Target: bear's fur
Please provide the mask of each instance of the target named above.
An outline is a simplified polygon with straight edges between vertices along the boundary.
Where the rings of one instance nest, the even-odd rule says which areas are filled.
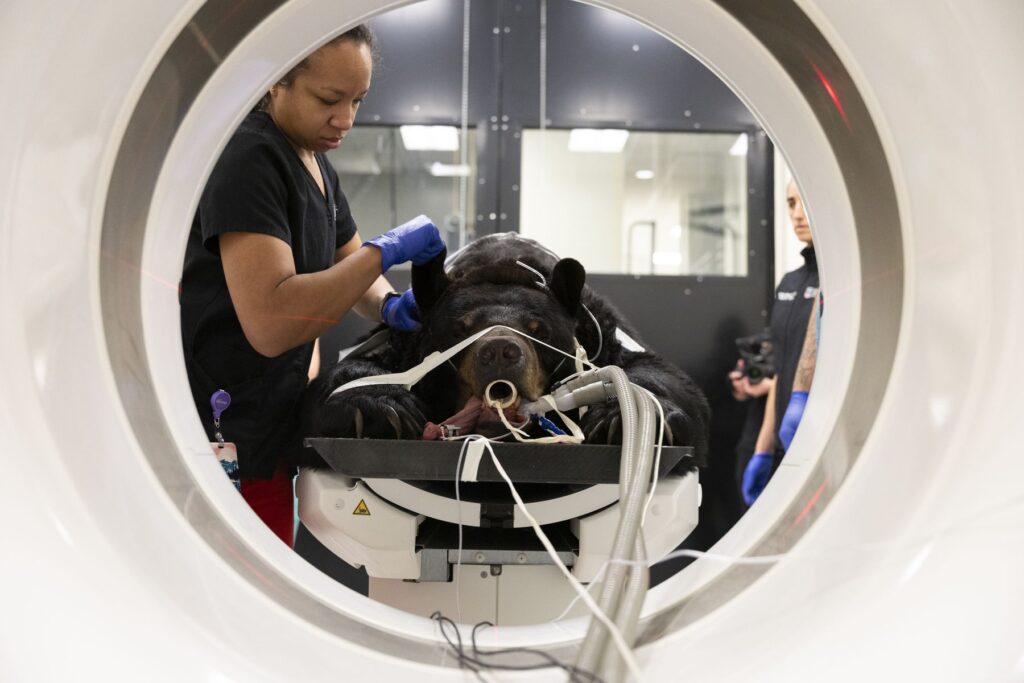
[[[649,390],[661,401],[668,425],[666,444],[694,446],[697,465],[706,462],[710,411],[703,395],[689,375],[652,353],[626,350],[615,333],[618,328],[637,341],[639,336],[608,302],[585,286],[585,269],[573,259],[558,259],[535,241],[507,233],[480,238],[455,255],[445,273],[444,253],[426,265],[412,268],[412,284],[423,327],[412,334],[389,330],[387,343],[362,358],[346,358],[328,369],[309,385],[300,407],[301,435],[310,436],[419,439],[428,421],[439,424],[482,395],[487,384],[498,378],[513,382],[522,400],[534,400],[575,370],[573,360],[508,330],[494,330],[422,379],[410,392],[398,385],[378,385],[348,390],[331,397],[333,389],[356,378],[403,371],[417,364],[429,353],[446,349],[482,329],[501,323],[573,355],[575,337],[589,354],[600,352],[590,361],[600,366],[618,365],[632,382]],[[589,443],[622,443],[617,402],[613,402],[591,407],[578,421]],[[490,435],[505,431],[493,409],[488,417],[485,409],[474,431]]]

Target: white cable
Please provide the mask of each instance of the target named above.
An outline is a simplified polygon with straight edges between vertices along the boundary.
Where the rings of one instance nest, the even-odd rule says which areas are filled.
[[[633,386],[647,394],[653,403],[657,408],[660,420],[661,427],[658,433],[658,439],[655,448],[655,458],[651,480],[650,490],[643,506],[640,526],[642,530],[646,519],[647,512],[655,494],[656,489],[659,477],[664,434],[667,428],[663,406],[653,393],[639,385],[633,384]]]
[[[593,588],[599,585],[609,564],[606,560],[599,568],[592,581],[586,586],[586,590],[589,594]],[[548,622],[554,624],[566,617],[580,599],[580,595],[576,595],[568,604],[563,611]]]
[[[517,506],[533,528],[535,533],[556,566],[566,578],[579,597],[598,620],[606,627],[628,668],[638,683],[645,680],[633,653],[618,629],[596,603],[579,581],[570,573],[536,520],[529,512],[513,483],[495,455],[489,439],[480,437],[491,456],[495,468],[508,485]]]
[[[521,267],[531,272],[537,276],[539,280],[536,284],[540,285],[542,288],[547,289],[548,287],[546,279],[542,273],[525,263],[519,260],[516,260],[515,263]]]
[[[589,308],[582,304],[581,305],[594,324],[598,337],[598,344],[597,351],[593,354],[593,358],[596,360],[603,349],[603,335],[601,327],[596,318]]]
[[[650,560],[642,563],[634,560],[607,560],[601,564],[593,580],[588,587],[588,591],[599,583],[610,564],[639,565],[643,564],[650,567],[663,562],[682,557],[700,558],[727,562],[733,565],[742,566],[759,566],[775,564],[788,556],[792,558],[793,554],[779,554],[755,556],[738,556],[687,549],[679,549],[655,560]],[[554,623],[565,618],[580,599],[577,595],[572,599],[561,613],[549,622]]]
[[[795,556],[789,553],[752,556],[738,556],[687,549],[680,549],[670,553],[659,559],[647,562],[648,567],[656,564],[681,557],[691,557],[695,559],[705,559],[721,561],[740,566],[747,565],[753,566],[774,564],[785,558]],[[619,561],[626,563],[631,561]],[[807,553],[797,553],[805,555]]]
[[[455,487],[456,511],[458,542],[456,570],[456,580],[455,593],[456,599],[457,625],[462,623],[461,600],[461,562],[463,546],[463,533],[462,514],[459,483],[462,475],[461,471],[463,462],[469,442],[467,439],[461,446],[456,468],[454,481]]]

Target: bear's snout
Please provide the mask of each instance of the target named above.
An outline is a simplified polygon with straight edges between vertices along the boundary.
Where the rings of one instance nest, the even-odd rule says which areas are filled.
[[[474,346],[472,353],[467,356],[463,370],[463,376],[467,381],[472,395],[482,398],[485,387],[496,380],[503,380],[515,385],[520,394],[534,401],[544,387],[544,381],[536,352],[529,343],[511,335],[490,335],[478,341]]]
[[[516,339],[508,337],[500,337],[486,340],[482,343],[477,355],[480,367],[494,369],[514,367],[522,362],[524,356],[523,351]]]

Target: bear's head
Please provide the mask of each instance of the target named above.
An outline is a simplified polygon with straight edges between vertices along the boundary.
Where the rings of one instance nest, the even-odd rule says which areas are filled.
[[[561,259],[545,277],[513,260],[499,260],[450,275],[445,270],[443,253],[429,263],[412,269],[412,284],[422,323],[418,355],[422,357],[432,352],[446,349],[484,329],[497,325],[505,326],[485,334],[451,360],[448,372],[442,373],[426,389],[432,400],[442,400],[441,395],[455,395],[455,404],[451,409],[462,407],[475,398],[487,403],[487,398],[502,400],[509,399],[513,385],[518,398],[510,407],[514,411],[519,402],[535,400],[548,391],[552,383],[571,373],[574,367],[572,361],[550,347],[574,356],[576,323],[585,277],[583,266],[573,259]],[[497,413],[486,409],[477,429],[487,432],[487,423],[497,419]],[[500,424],[493,426],[495,431],[504,431]],[[521,331],[524,336],[504,328]]]

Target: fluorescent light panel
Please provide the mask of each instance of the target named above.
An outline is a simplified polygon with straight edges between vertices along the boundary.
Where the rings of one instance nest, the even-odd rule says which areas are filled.
[[[434,162],[428,167],[431,175],[437,177],[468,177],[470,174],[470,167],[466,164],[447,164],[440,162]]]
[[[621,153],[629,136],[629,131],[618,129],[594,129],[578,128],[571,130],[568,145],[569,151],[580,152]]]
[[[400,125],[400,132],[405,148],[411,151],[455,151],[459,149],[458,129],[453,126]]]
[[[671,252],[657,251],[652,254],[652,262],[654,265],[667,266],[678,266],[682,264],[682,255],[678,252]]]
[[[746,156],[748,149],[748,136],[745,134],[740,134],[729,150],[729,154],[733,156]]]

